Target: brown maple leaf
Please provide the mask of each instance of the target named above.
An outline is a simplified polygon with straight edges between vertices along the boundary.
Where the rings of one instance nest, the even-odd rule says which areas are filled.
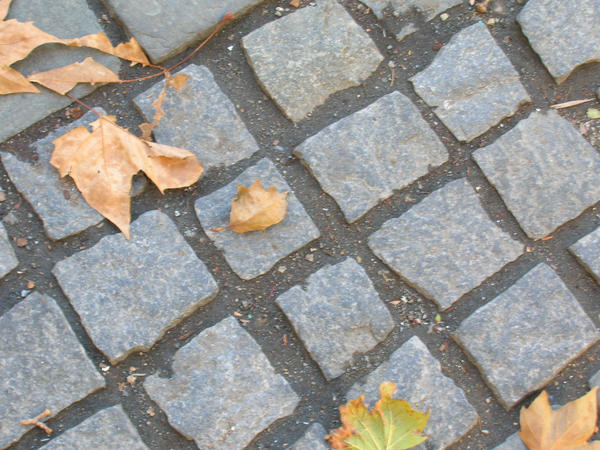
[[[117,125],[115,117],[102,115],[91,124],[93,131],[89,131],[87,127],[78,127],[54,141],[55,148],[50,163],[58,169],[61,177],[70,175],[81,192],[87,203],[112,222],[129,238],[130,210],[130,194],[132,177],[140,171],[144,172],[162,192],[166,189],[186,187],[196,182],[203,172],[203,168],[192,153],[186,150],[144,141]]]
[[[5,66],[0,66],[0,95],[15,93],[39,93],[39,90],[21,74],[12,68]]]
[[[4,20],[6,17],[10,6],[11,0],[0,0],[0,21]]]

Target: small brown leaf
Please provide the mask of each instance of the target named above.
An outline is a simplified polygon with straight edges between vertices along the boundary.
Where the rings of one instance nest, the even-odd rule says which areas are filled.
[[[143,65],[149,65],[150,63],[144,52],[137,41],[132,37],[128,43],[121,43],[114,47],[108,38],[104,33],[97,33],[73,39],[66,39],[62,41],[65,45],[81,47],[90,47],[123,59],[131,61],[133,63],[139,63]]]
[[[16,242],[17,247],[21,248],[26,246],[28,244],[28,240],[25,238],[18,238],[17,237]]]
[[[174,88],[179,92],[186,87],[189,76],[183,74],[179,74],[168,78],[166,82],[170,86]]]
[[[88,83],[92,84],[114,82],[119,81],[119,76],[103,65],[88,57],[82,62],[78,62],[62,67],[30,75],[28,79],[60,94],[63,95],[72,89],[79,83]]]
[[[19,93],[39,93],[39,89],[36,87],[21,74],[12,68],[4,66],[0,66],[0,95]]]
[[[4,20],[6,17],[12,0],[0,0],[0,21]]]
[[[27,284],[27,289],[34,289],[36,285],[35,286],[35,282],[31,281],[28,281]]]
[[[272,185],[267,192],[261,184],[259,178],[249,187],[238,185],[238,193],[236,197],[232,202],[232,207],[230,215],[230,225],[222,228],[212,229],[212,231],[220,231],[229,228],[238,233],[244,233],[259,230],[263,230],[282,221],[286,215],[287,207],[286,193],[280,193],[276,192],[276,188]]]

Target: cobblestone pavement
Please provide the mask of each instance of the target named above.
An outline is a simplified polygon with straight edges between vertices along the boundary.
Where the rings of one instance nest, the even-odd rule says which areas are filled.
[[[137,179],[130,241],[86,204],[70,180],[61,180],[48,163],[56,136],[94,120],[51,92],[0,97],[0,448],[322,449],[324,434],[340,425],[337,406],[363,394],[372,405],[380,382],[390,380],[417,409],[432,408],[424,449],[524,449],[517,434],[519,409],[546,387],[555,406],[566,403],[600,382],[600,121],[587,118],[586,108],[599,108],[600,84],[600,0],[492,0],[483,13],[470,0],[302,0],[298,9],[286,1],[236,0],[13,0],[8,17],[34,21],[44,30],[66,38],[104,31],[116,42],[135,35],[153,61],[168,66],[180,61],[229,9],[238,16],[180,70],[191,78],[180,94],[168,88],[164,118],[153,134],[157,142],[191,149],[208,170],[195,186],[161,195],[142,176]],[[250,184],[257,178],[290,194],[285,221],[265,231],[239,235],[227,230],[217,234],[209,228],[226,224],[236,184]],[[163,85],[155,78],[135,84],[76,88],[87,104],[119,117],[119,123],[132,129],[152,116],[152,102]],[[93,55],[116,71],[120,62],[84,49],[68,49],[48,45],[17,66],[25,74]],[[19,423],[49,409],[51,434]],[[120,64],[124,79],[149,74],[152,70]],[[554,111],[552,104],[590,98],[587,104]]]

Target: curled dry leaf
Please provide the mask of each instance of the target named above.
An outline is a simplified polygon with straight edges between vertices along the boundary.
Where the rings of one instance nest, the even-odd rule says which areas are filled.
[[[75,87],[77,83],[88,83],[93,84],[119,81],[119,76],[103,65],[88,57],[82,62],[78,62],[59,68],[33,74],[28,77],[28,80],[35,82],[62,95],[63,95]]]
[[[232,202],[232,207],[230,215],[230,225],[224,227],[210,229],[216,232],[231,229],[235,232],[240,233],[244,233],[252,231],[263,230],[282,221],[286,215],[287,209],[287,193],[280,193],[276,192],[276,188],[272,185],[267,192],[260,182],[259,178],[249,187],[238,185],[238,192],[236,197]]]
[[[112,222],[129,238],[130,210],[130,193],[133,176],[142,170],[162,192],[166,189],[186,187],[196,182],[204,170],[193,154],[186,150],[144,141],[117,125],[115,117],[101,115],[99,119],[91,124],[93,131],[89,131],[87,127],[78,127],[54,141],[55,148],[50,163],[57,168],[61,177],[70,175],[87,202],[91,206]]]
[[[15,93],[39,93],[39,89],[36,87],[22,75],[12,68],[5,66],[0,66],[0,95]]]
[[[342,426],[325,437],[334,449],[342,449],[349,448],[361,450],[387,450],[408,449],[416,446],[427,439],[422,433],[429,419],[429,411],[422,413],[412,409],[408,402],[391,398],[397,389],[393,382],[383,382],[380,386],[380,398],[371,412],[369,412],[362,396],[355,400],[349,401],[347,405],[340,406],[340,411]]]
[[[60,39],[42,31],[31,22],[20,22],[14,19],[11,19],[0,22],[0,53],[0,66],[8,66],[27,57],[34,49],[41,45],[49,43],[61,43]]]
[[[126,43],[121,43],[114,47],[108,38],[104,33],[97,33],[73,39],[65,39],[61,41],[66,45],[81,47],[87,47],[94,48],[105,53],[130,61],[134,64],[139,63],[143,65],[149,65],[150,63],[140,45],[133,37]]]
[[[587,442],[596,431],[597,409],[597,386],[584,396],[565,405],[557,410],[553,410],[549,402],[547,392],[543,391],[528,408],[522,407],[520,417],[521,430],[519,434],[522,440],[530,450],[560,450],[565,449],[596,450],[600,449],[600,441]]]

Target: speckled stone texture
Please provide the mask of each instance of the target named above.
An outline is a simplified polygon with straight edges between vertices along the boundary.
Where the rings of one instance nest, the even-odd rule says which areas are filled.
[[[553,378],[568,362],[577,357],[600,338],[600,333],[569,290],[551,268],[544,264],[539,264],[508,289],[493,300],[480,308],[462,322],[454,336],[457,341],[468,353],[503,406],[509,410],[526,395],[541,388]]]
[[[398,218],[389,220],[369,238],[369,245],[375,254],[416,289],[436,302],[441,308],[446,309],[462,296],[521,254],[522,245],[503,232],[489,219],[472,187],[465,178],[451,182],[432,194]]]
[[[312,423],[303,436],[303,437],[296,441],[295,444],[290,447],[291,450],[328,450],[331,448],[324,439],[324,438],[327,433],[326,431],[320,423]]]
[[[349,222],[357,220],[380,201],[392,195],[394,189],[400,189],[426,174],[430,167],[440,166],[448,157],[445,147],[421,116],[419,110],[404,96],[397,91],[383,97],[367,107],[331,125],[308,139],[295,149],[295,153],[304,161],[325,191],[335,199]]]
[[[418,95],[427,103],[459,141],[469,141],[484,133],[503,119],[514,114],[521,104],[528,102],[530,98],[519,80],[519,76],[484,24],[479,22],[457,33],[439,52],[430,66],[410,79]]]
[[[88,5],[87,0],[52,0],[52,7],[47,6],[48,0],[12,0],[7,19],[16,19],[23,22],[33,21],[38,28],[60,38],[74,38],[103,31],[95,15]],[[70,104],[71,100],[40,87],[41,94],[24,93],[24,94],[0,95],[0,142],[23,130],[52,113]],[[11,66],[25,75],[55,68],[81,61],[90,56],[116,73],[120,70],[120,61],[116,58],[92,49],[67,47],[55,43],[39,48],[30,54],[27,59]],[[81,97],[93,91],[97,86],[79,85],[69,93],[74,96]]]
[[[600,386],[600,371],[599,371],[595,373],[589,381],[590,388],[597,387],[595,386]]]
[[[361,0],[361,2],[368,6],[378,18],[383,18],[384,9],[390,6],[395,16],[399,16],[407,14],[415,9],[423,15],[425,21],[429,21],[439,14],[452,7],[457,5],[462,4],[462,0]]]
[[[385,338],[394,329],[394,322],[366,273],[354,259],[349,258],[333,266],[326,266],[308,277],[305,287],[295,286],[278,297],[276,302],[288,318],[311,356],[319,365],[327,380],[341,376],[352,362],[355,355],[369,351]]]
[[[154,375],[147,378],[144,386],[149,395],[166,412],[170,424],[185,436],[194,440],[200,448],[227,449],[242,449],[259,433],[273,422],[292,413],[299,399],[283,377],[275,373],[259,346],[232,316],[202,332],[174,355],[173,367],[174,376],[167,380]]]
[[[545,66],[558,83],[562,83],[574,69],[583,64],[594,62],[600,62],[600,28],[597,21],[600,16],[600,0],[588,0],[575,2],[559,0],[529,0],[517,18],[523,31],[535,52],[539,54]]]
[[[83,325],[98,348],[115,364],[134,351],[147,350],[170,328],[199,307],[211,301],[218,291],[217,285],[205,266],[186,242],[168,216],[158,211],[150,211],[141,216],[131,224],[131,239],[127,240],[121,233],[104,237],[94,247],[77,253],[57,263],[52,271],[66,295],[81,318]]]
[[[0,448],[4,448],[18,439],[33,427],[21,425],[20,420],[35,417],[47,408],[54,415],[73,403],[85,397],[90,393],[105,386],[104,379],[94,367],[53,298],[34,292],[0,317],[0,406]]]
[[[322,104],[334,93],[360,84],[375,71],[380,62],[384,59],[371,39],[336,0],[318,0],[316,6],[308,6],[275,21],[269,23],[245,36],[241,41],[249,63],[252,67],[259,82],[287,117],[294,121],[301,121],[318,106]]]
[[[45,450],[84,449],[105,450],[114,450],[116,447],[129,450],[147,450],[148,448],[140,438],[135,428],[132,424],[120,405],[116,405],[98,412],[75,427],[70,429],[41,448]]]
[[[0,279],[17,267],[19,262],[10,243],[6,230],[0,221]]]
[[[517,433],[515,433],[510,436],[501,444],[493,448],[493,450],[527,450],[527,448]]]
[[[106,4],[139,42],[153,62],[160,62],[178,53],[210,33],[229,10],[239,17],[248,9],[263,2],[265,0],[185,0],[181,1],[165,0],[104,0]]]
[[[54,148],[53,141],[76,127],[85,126],[98,118],[94,113],[90,112],[81,118],[69,125],[53,131],[46,137],[36,142],[33,146],[39,158],[36,162],[21,160],[15,154],[4,152],[0,153],[3,164],[11,180],[20,192],[32,206],[42,220],[46,234],[52,239],[58,240],[80,232],[102,221],[103,217],[86,203],[70,177],[60,178],[57,169],[50,165],[50,159]],[[100,114],[106,114],[102,108],[95,108]]]
[[[250,156],[260,148],[238,115],[233,104],[218,86],[208,68],[191,64],[175,75],[183,74],[189,77],[186,85],[179,93],[174,87],[167,87],[167,95],[162,107],[165,115],[154,130],[154,135],[158,143],[187,149],[195,154],[205,169],[221,165],[230,165]],[[157,98],[164,86],[164,80],[136,97],[134,101],[148,122],[152,122],[155,112],[152,104]]]
[[[416,336],[410,339],[391,355],[389,359],[383,363],[363,380],[355,383],[346,395],[346,400],[353,400],[364,394],[366,403],[372,407],[379,398],[379,385],[385,381],[393,381],[398,389],[394,397],[408,401],[414,409],[424,412],[430,407],[430,419],[423,433],[429,437],[428,442],[434,449],[441,449],[450,445],[470,430],[478,421],[477,413],[467,400],[462,390],[449,378],[442,374],[440,364],[431,354],[423,342]]]
[[[500,195],[525,232],[532,238],[537,239],[545,236],[563,223],[576,217],[586,208],[600,200],[600,155],[580,134],[572,125],[555,111],[533,113],[490,145],[474,152],[473,157]]]
[[[248,280],[267,272],[281,259],[319,237],[320,233],[306,212],[272,162],[267,159],[262,159],[256,165],[249,168],[233,181],[219,190],[197,200],[195,207],[196,214],[206,234],[224,254],[226,260],[236,274],[243,279]],[[289,192],[287,196],[288,205],[287,214],[283,221],[263,231],[256,231],[240,234],[228,229],[220,232],[214,232],[210,229],[228,225],[232,201],[237,195],[237,184],[249,186],[259,177],[265,190],[274,185],[278,192]]]
[[[593,232],[582,238],[570,247],[569,249],[593,276],[600,284],[600,227]]]

